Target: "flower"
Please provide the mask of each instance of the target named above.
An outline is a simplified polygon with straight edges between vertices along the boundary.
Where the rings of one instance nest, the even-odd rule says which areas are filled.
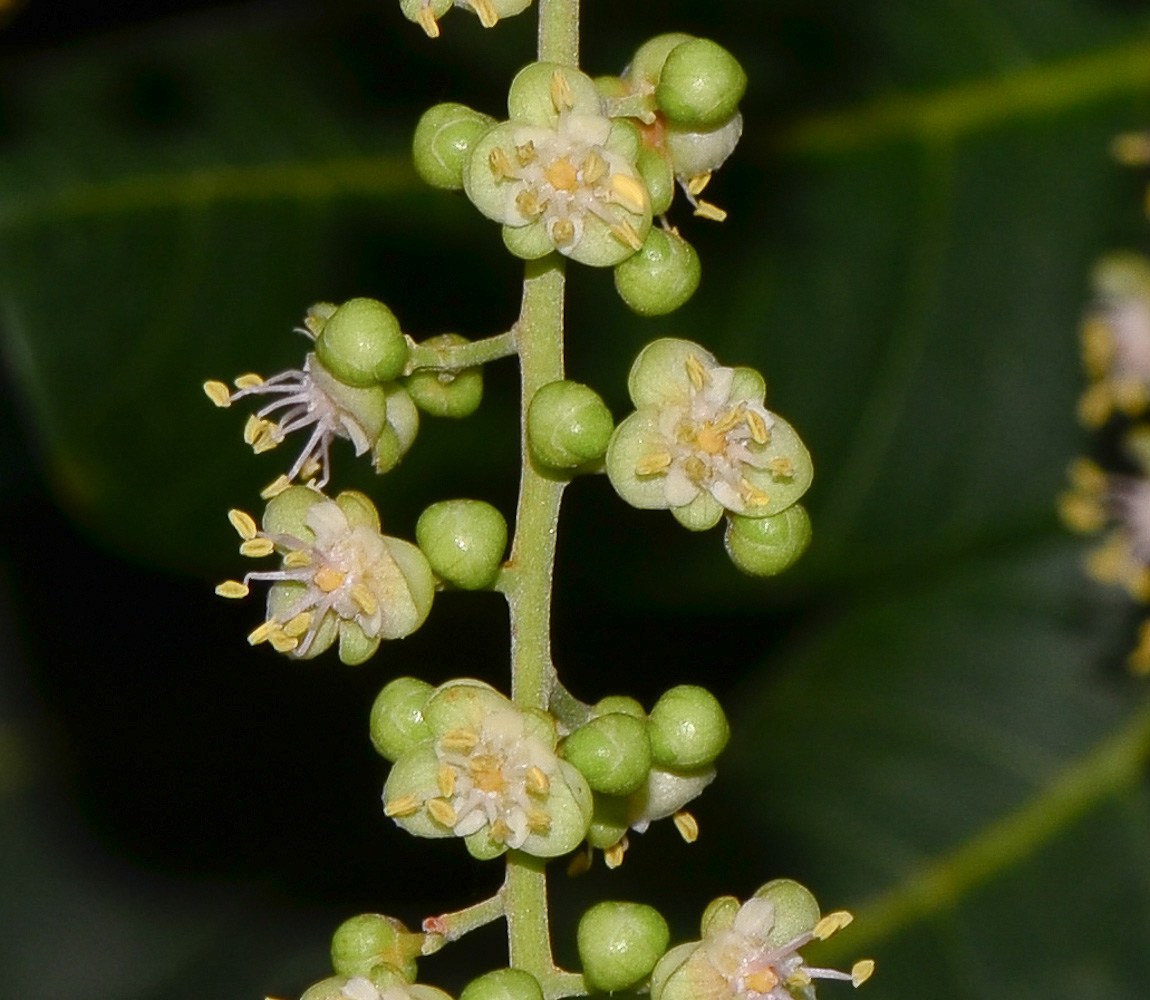
[[[796,503],[811,483],[812,467],[808,453],[791,425],[764,407],[765,383],[752,369],[720,367],[709,352],[686,340],[664,339],[649,344],[637,358],[629,378],[630,394],[638,409],[617,426],[607,453],[607,473],[616,491],[628,503],[644,509],[668,509],[687,527],[698,531],[715,525],[725,510],[742,516],[759,517],[774,515]]]
[[[504,240],[513,253],[531,260],[555,250],[579,262],[597,266],[613,266],[639,250],[651,225],[651,199],[635,164],[641,145],[637,130],[629,123],[609,119],[601,112],[599,94],[590,78],[574,69],[549,63],[534,63],[522,69],[510,86],[509,101],[510,120],[495,126],[476,142],[464,173],[464,188],[469,198],[484,215],[504,225]]]
[[[395,969],[387,965],[379,965],[369,975],[333,976],[314,984],[303,995],[301,1000],[451,1000],[450,996],[437,988],[417,983],[413,984],[405,982]]]
[[[410,20],[418,23],[429,37],[436,38],[441,34],[437,19],[445,15],[452,5],[468,10],[476,14],[483,26],[489,28],[494,26],[501,17],[508,17],[520,13],[530,5],[531,0],[400,0],[400,6],[405,16]]]
[[[398,757],[386,781],[383,796],[384,812],[413,835],[427,837],[464,837],[473,856],[490,859],[512,848],[543,857],[559,856],[573,849],[585,837],[591,818],[591,792],[579,771],[555,754],[556,732],[551,717],[524,711],[486,684],[473,680],[457,680],[437,688],[422,711],[428,737]]]
[[[813,940],[824,940],[854,919],[847,911],[836,911],[820,919],[818,906],[810,892],[794,881],[779,878],[763,886],[741,906],[734,897],[721,897],[710,904],[702,921],[702,940],[674,947],[659,962],[651,976],[651,1000],[813,1000],[815,979],[842,980],[859,986],[871,976],[875,965],[870,959],[856,962],[849,973],[806,965],[798,951]]]
[[[255,374],[245,374],[236,379],[234,393],[222,382],[211,379],[202,388],[215,405],[225,408],[247,396],[270,396],[274,399],[247,420],[243,437],[257,455],[276,447],[290,434],[311,427],[310,435],[291,468],[264,491],[267,499],[300,475],[307,480],[319,473],[314,485],[321,489],[329,481],[330,467],[329,453],[331,442],[339,437],[351,441],[358,456],[374,448],[376,469],[386,472],[412,444],[418,427],[418,414],[406,391],[396,383],[361,387],[344,384],[325,367],[315,353],[307,353],[301,369],[290,369],[267,379]],[[314,305],[297,331],[315,341],[325,321],[337,310],[331,304]]]
[[[280,570],[248,573],[242,581],[227,581],[215,589],[219,595],[235,599],[247,596],[251,580],[271,581],[265,622],[247,637],[252,645],[269,642],[276,650],[300,658],[315,657],[338,639],[340,660],[357,664],[374,654],[382,639],[398,639],[416,630],[426,618],[432,603],[435,585],[431,568],[417,546],[381,533],[378,513],[369,499],[361,493],[346,490],[333,501],[311,487],[295,486],[282,491],[268,503],[261,531],[249,514],[234,509],[228,517],[242,539],[241,554],[257,558],[279,552],[283,557]]]

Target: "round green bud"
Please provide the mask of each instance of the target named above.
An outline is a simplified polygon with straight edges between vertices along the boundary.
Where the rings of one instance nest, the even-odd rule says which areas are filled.
[[[594,848],[606,850],[619,842],[626,833],[630,825],[630,802],[625,798],[595,794],[593,798],[593,811],[590,826],[586,836],[587,842]]]
[[[493,119],[462,104],[448,102],[435,105],[423,113],[416,127],[412,148],[415,168],[423,180],[433,187],[449,190],[461,190],[463,186],[463,173],[467,159],[476,141],[495,123]]]
[[[482,368],[474,367],[453,371],[440,371],[429,369],[417,371],[403,380],[404,386],[417,406],[432,416],[455,418],[461,418],[471,415],[479,407],[483,393]],[[468,343],[466,338],[457,334],[444,334],[424,340],[423,345],[434,347],[450,347]]]
[[[604,901],[593,906],[582,915],[577,930],[577,946],[586,982],[591,991],[614,992],[636,986],[648,977],[669,945],[670,935],[668,924],[659,912],[651,906],[629,902]]]
[[[342,304],[326,321],[316,342],[316,352],[323,365],[337,378],[346,384],[362,388],[393,380],[402,373],[408,357],[408,345],[395,316],[385,304],[371,298],[354,298]]]
[[[653,227],[639,251],[614,268],[615,286],[623,300],[636,312],[644,316],[655,316],[667,314],[680,307],[693,295],[700,281],[700,262],[697,254],[688,242],[675,233]]]
[[[338,974],[348,976],[367,975],[377,966],[384,964],[391,966],[409,982],[414,981],[417,972],[415,959],[420,953],[422,935],[411,933],[398,919],[378,914],[361,914],[345,921],[337,929],[332,937],[331,953],[332,967]]]
[[[654,87],[658,82],[665,63],[670,53],[678,46],[694,40],[694,36],[683,33],[666,33],[651,38],[637,49],[630,64],[623,74],[625,78],[635,84]]]
[[[539,464],[554,469],[570,469],[600,458],[605,454],[614,426],[613,418],[600,396],[588,386],[567,379],[546,384],[532,397],[527,414],[527,435],[532,455]]]
[[[773,576],[787,569],[799,559],[809,546],[812,532],[809,516],[801,504],[795,504],[778,514],[761,518],[753,518],[730,514],[725,536],[726,550],[733,563],[742,571],[753,576]]]
[[[615,796],[627,796],[644,785],[651,765],[651,749],[645,721],[628,714],[610,713],[593,719],[570,734],[564,743],[563,756],[580,771],[593,791]]]
[[[600,699],[592,708],[593,716],[600,716],[612,713],[621,713],[646,721],[647,715],[640,702],[630,696],[612,695]]]
[[[429,684],[413,677],[400,677],[387,684],[375,699],[370,714],[370,733],[373,746],[382,757],[393,762],[405,752],[431,736],[423,716],[423,709],[435,689]]]
[[[466,590],[482,589],[493,582],[500,568],[508,537],[507,524],[502,514],[490,504],[478,500],[460,499],[434,503],[424,510],[416,525],[416,541],[435,572],[449,583]]]
[[[747,81],[746,73],[736,59],[723,47],[708,39],[692,39],[676,46],[668,54],[662,68],[656,92],[656,102],[669,121],[677,125],[697,130],[713,129],[723,124],[734,114],[746,89]]]
[[[543,1000],[543,992],[537,980],[528,972],[518,969],[505,968],[486,973],[467,984],[459,996],[459,1000]]]
[[[664,145],[676,176],[689,179],[717,170],[733,152],[737,146],[742,133],[743,121],[741,114],[737,113],[726,122],[713,130],[696,131],[684,128],[668,127],[664,135]]]
[[[704,767],[716,759],[728,742],[730,731],[726,717],[717,699],[706,689],[695,685],[680,685],[665,692],[652,709],[649,720],[649,730],[653,759],[658,764],[678,771]]]
[[[652,214],[656,216],[661,215],[669,209],[675,195],[675,186],[674,171],[669,158],[661,150],[644,145],[639,152],[636,162],[636,167],[647,189],[651,200]]]

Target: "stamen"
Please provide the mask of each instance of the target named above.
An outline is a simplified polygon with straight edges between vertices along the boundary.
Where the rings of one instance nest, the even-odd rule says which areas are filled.
[[[1112,156],[1120,163],[1125,166],[1142,166],[1150,164],[1150,133],[1140,132],[1118,134],[1112,141],[1110,149]]]
[[[753,441],[757,444],[761,445],[766,444],[769,439],[769,431],[766,422],[760,414],[749,409],[746,413],[746,422]]]
[[[646,475],[653,475],[665,472],[670,466],[672,462],[671,454],[663,452],[646,455],[636,463],[636,474],[641,476]]]
[[[240,554],[247,557],[256,558],[261,558],[270,555],[274,552],[274,544],[269,538],[261,537],[245,540],[239,548]]]
[[[275,620],[267,620],[248,635],[247,640],[251,646],[257,645],[269,640],[272,633],[276,626]]]
[[[623,243],[636,251],[642,248],[643,243],[633,226],[628,221],[624,220],[610,227],[610,232]]]
[[[875,962],[870,959],[866,959],[856,962],[851,968],[850,973],[852,985],[857,988],[869,979],[873,973],[875,968]]]
[[[697,390],[701,390],[709,381],[709,375],[706,369],[695,355],[689,354],[686,359],[685,364],[687,374],[692,386]]]
[[[374,615],[378,609],[378,602],[375,596],[367,586],[363,584],[357,584],[352,588],[351,595],[352,599],[366,615]]]
[[[535,193],[525,189],[516,194],[515,201],[516,206],[523,215],[530,217],[536,217],[542,213],[543,207]]]
[[[779,979],[776,973],[770,968],[766,968],[745,976],[743,982],[751,991],[761,994],[768,994],[778,985]]]
[[[794,474],[794,468],[793,461],[788,456],[779,456],[772,459],[768,464],[768,468],[772,475],[777,478],[792,478]]]
[[[470,0],[471,5],[477,14],[482,25],[486,28],[491,28],[498,22],[499,16],[490,0]]]
[[[604,859],[606,867],[612,870],[619,867],[623,863],[626,852],[629,846],[628,838],[625,835],[621,840],[604,851]]]
[[[611,188],[617,202],[623,207],[632,213],[641,215],[646,211],[648,200],[647,190],[641,181],[633,177],[624,174],[616,173],[610,179]]]
[[[231,404],[231,394],[228,388],[224,383],[217,380],[208,380],[203,383],[203,389],[205,393],[215,406],[222,408],[228,408]]]
[[[573,223],[567,219],[559,219],[553,225],[551,231],[552,240],[557,244],[565,244],[569,243],[574,239],[575,233],[575,228]]]
[[[593,849],[588,844],[586,850],[577,851],[573,856],[567,868],[567,873],[568,877],[577,877],[585,873],[591,869],[593,862]]]
[[[698,196],[708,185],[712,178],[712,173],[709,171],[690,178],[687,183],[687,190],[693,196]]]
[[[517,158],[522,166],[527,166],[534,162],[537,158],[534,142],[529,140],[528,142],[516,146],[516,150]]]
[[[287,636],[282,630],[275,630],[270,634],[268,639],[269,643],[277,652],[282,653],[292,652],[299,644],[299,639]]]
[[[1106,473],[1095,463],[1085,458],[1079,458],[1072,462],[1068,470],[1069,477],[1075,487],[1087,493],[1097,496],[1105,494],[1109,486],[1109,479]]]
[[[498,842],[505,842],[512,832],[510,828],[502,818],[498,818],[490,826],[489,832],[492,839]]]
[[[258,528],[254,519],[244,511],[237,509],[231,509],[228,513],[228,519],[243,541],[254,539],[258,533]]]
[[[390,817],[405,817],[415,814],[419,808],[419,801],[413,793],[392,800],[384,805],[384,815]]]
[[[748,506],[765,506],[770,502],[770,498],[769,494],[754,485],[744,478],[740,482],[740,492]]]
[[[561,71],[556,70],[553,74],[550,87],[552,103],[558,112],[570,111],[574,106],[574,97],[570,85]]]
[[[684,841],[689,844],[696,842],[699,834],[699,824],[691,813],[684,811],[675,814],[673,818],[673,823]]]
[[[305,550],[301,549],[290,551],[284,556],[283,563],[284,568],[302,568],[311,565],[312,560],[311,555]]]
[[[547,182],[557,189],[567,192],[573,192],[579,189],[579,180],[577,170],[567,157],[561,157],[550,165],[544,172]]]
[[[289,488],[291,482],[285,475],[281,474],[260,492],[261,499],[268,500],[272,499]]]
[[[315,573],[313,581],[318,588],[325,593],[330,593],[338,589],[346,580],[345,574],[334,568],[329,566],[325,566]]]
[[[541,809],[532,807],[528,809],[526,813],[528,825],[532,832],[539,833],[545,833],[550,830],[551,824],[551,818],[548,813]]]
[[[283,631],[286,636],[293,638],[301,636],[308,631],[312,620],[312,614],[309,612],[301,612],[288,621],[283,627]]]
[[[592,149],[584,161],[582,171],[584,185],[595,185],[608,173],[609,166],[605,159]]]
[[[454,768],[447,766],[441,766],[437,774],[437,786],[440,793],[446,800],[454,794],[456,783],[457,773]]]
[[[427,36],[434,39],[440,37],[440,30],[434,14],[429,6],[422,6],[417,16],[418,22],[425,32]]]
[[[234,385],[241,391],[255,388],[264,384],[264,380],[262,376],[254,373],[248,373],[237,377],[234,381]]]
[[[447,753],[468,753],[476,747],[479,741],[478,734],[471,730],[460,728],[456,728],[447,731],[440,740],[440,749]]]
[[[239,581],[227,580],[218,585],[215,589],[215,593],[219,596],[232,599],[240,599],[246,597],[250,592],[250,588],[245,584]]]
[[[491,151],[489,155],[489,166],[496,180],[514,179],[515,174],[511,163],[505,151],[497,145]]]
[[[812,932],[814,936],[820,940],[825,940],[838,931],[844,928],[853,922],[854,917],[849,911],[839,910],[826,915],[815,925]]]
[[[700,200],[696,204],[694,215],[703,218],[714,221],[721,222],[727,218],[728,213],[724,210],[706,201]]]
[[[532,766],[527,771],[525,777],[525,782],[526,788],[529,793],[541,796],[545,796],[548,792],[550,787],[550,780],[543,770],[537,766]]]
[[[447,800],[440,798],[435,798],[428,801],[427,805],[427,809],[432,818],[443,825],[449,827],[454,827],[458,819],[456,812]]]

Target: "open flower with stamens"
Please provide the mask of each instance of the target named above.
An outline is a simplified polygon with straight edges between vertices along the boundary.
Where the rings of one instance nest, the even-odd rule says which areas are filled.
[[[267,642],[278,651],[300,658],[315,657],[338,640],[340,660],[358,664],[374,654],[383,639],[398,639],[415,631],[427,617],[434,597],[434,577],[425,557],[414,544],[381,534],[379,516],[372,502],[361,493],[346,490],[333,501],[311,487],[293,486],[279,493],[266,507],[262,531],[248,514],[235,510],[228,516],[242,539],[240,553],[255,558],[279,553],[282,557],[281,569],[248,573],[242,581],[227,581],[216,588],[219,595],[237,599],[248,595],[251,580],[271,582],[265,622],[247,637],[252,645]]]
[[[438,687],[422,710],[428,737],[396,759],[383,791],[384,812],[410,833],[430,838],[462,837],[473,856],[490,859],[511,848],[542,857],[560,856],[576,848],[588,831],[592,808],[591,793],[581,773],[555,754],[556,732],[553,720],[542,713],[524,712],[490,686],[474,680],[457,680]]]
[[[630,395],[638,409],[617,426],[606,457],[608,475],[614,488],[626,502],[644,509],[669,509],[684,526],[699,531],[715,525],[725,511],[754,518],[775,515],[797,502],[809,487],[813,473],[809,454],[791,425],[764,407],[765,383],[752,369],[720,367],[713,356],[697,344],[685,340],[665,339],[650,343],[637,358],[629,377]]]
[[[574,68],[536,62],[522,69],[510,86],[509,101],[510,120],[495,126],[476,142],[463,176],[466,194],[483,214],[504,225],[504,240],[511,252],[526,259],[535,259],[555,250],[579,262],[596,266],[613,266],[639,250],[651,225],[651,199],[635,164],[642,144],[637,131],[629,122],[609,120],[601,111],[599,95],[591,79]]]
[[[1084,320],[1081,330],[1083,362],[1091,383],[1079,401],[1079,417],[1088,427],[1097,427],[1106,421],[1114,410],[1134,417],[1150,407],[1150,260],[1133,252],[1104,257],[1095,268],[1093,278],[1096,301]]]
[[[418,23],[429,37],[436,38],[440,35],[438,19],[444,16],[453,5],[472,12],[477,16],[483,26],[489,28],[494,26],[500,18],[509,17],[522,12],[530,6],[531,0],[400,0],[400,6],[405,16],[410,20]]]
[[[799,951],[813,940],[824,940],[854,919],[847,911],[837,911],[820,918],[819,906],[807,889],[792,880],[780,879],[766,884],[741,906],[734,897],[722,897],[712,902],[703,917],[702,940],[677,946],[665,954],[652,973],[650,991],[652,1000],[815,1000],[815,979],[848,981],[858,988],[873,973],[874,963],[870,960],[857,961],[849,972],[806,965]]]

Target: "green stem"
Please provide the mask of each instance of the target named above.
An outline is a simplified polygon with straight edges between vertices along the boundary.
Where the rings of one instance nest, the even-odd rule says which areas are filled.
[[[420,369],[431,369],[453,371],[480,365],[515,354],[517,350],[515,331],[507,332],[469,343],[449,346],[435,347],[428,344],[412,344],[404,374],[409,375]]]
[[[423,929],[427,934],[441,937],[442,941],[436,941],[433,947],[423,949],[426,955],[441,948],[442,944],[456,940],[470,932],[505,916],[505,891],[502,886],[495,895],[487,899],[460,910],[428,918],[423,923]]]
[[[538,57],[540,61],[547,61],[577,67],[579,60],[579,0],[539,0],[539,20]]]

